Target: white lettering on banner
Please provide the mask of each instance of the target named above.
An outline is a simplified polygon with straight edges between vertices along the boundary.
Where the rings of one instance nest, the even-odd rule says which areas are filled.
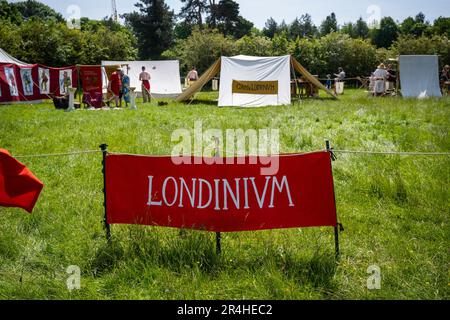
[[[212,183],[204,179],[199,179],[193,178],[191,184],[188,184],[184,178],[167,177],[162,184],[162,190],[154,190],[153,186],[154,176],[148,176],[149,185],[148,188],[148,206],[160,206],[173,207],[178,201],[178,207],[182,208],[186,206],[198,209],[206,209],[213,205],[215,211],[228,211],[231,206],[238,210],[242,208],[246,210],[250,209],[250,200],[252,196],[256,201],[260,210],[265,207],[274,208],[285,201],[290,207],[295,207],[292,197],[287,175],[283,176],[280,182],[277,176],[268,177],[264,177],[264,186],[262,189],[257,186],[262,184],[261,178],[258,182],[255,177],[235,178],[233,182],[228,181],[228,179],[214,179]],[[162,201],[154,201],[156,194],[162,194]],[[173,192],[173,195],[168,196],[168,191]],[[248,187],[250,182],[253,187]]]

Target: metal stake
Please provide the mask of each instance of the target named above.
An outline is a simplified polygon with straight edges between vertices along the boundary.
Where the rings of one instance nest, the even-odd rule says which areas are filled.
[[[106,161],[108,144],[101,144],[100,147],[103,155],[102,166],[103,179],[104,187],[103,185],[104,203],[104,226],[106,233],[106,238],[109,243],[111,240],[111,230],[110,225],[107,220],[107,205],[106,184]]]
[[[339,260],[340,256],[339,236],[339,223],[336,223],[338,224],[334,227],[335,247],[335,254],[336,260]],[[336,158],[330,145],[330,143],[327,139],[326,144],[326,149],[329,153],[332,161],[334,161],[337,159]],[[335,195],[334,180],[333,182],[333,190],[334,202],[336,203]],[[336,218],[337,216],[337,211],[336,213]]]
[[[221,241],[222,237],[220,232],[217,232],[216,235],[216,253],[220,255],[222,250],[221,249]],[[220,153],[219,146],[220,141],[218,137],[214,137],[215,143],[215,157],[218,158],[220,157]]]

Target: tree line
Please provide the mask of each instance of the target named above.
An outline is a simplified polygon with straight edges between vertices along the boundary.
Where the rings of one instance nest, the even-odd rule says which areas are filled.
[[[221,55],[245,54],[262,56],[292,54],[313,73],[324,76],[342,65],[350,76],[368,75],[377,63],[386,61],[400,54],[438,54],[442,63],[450,64],[450,17],[439,17],[431,24],[422,12],[399,23],[390,17],[382,18],[377,27],[369,26],[362,18],[339,26],[336,15],[332,13],[317,27],[309,14],[303,14],[289,23],[269,18],[262,30],[256,29],[253,23],[241,16],[239,4],[232,0],[183,0],[180,12],[176,13],[162,0],[139,0],[133,12],[122,15],[124,25],[118,24],[107,17],[100,21],[81,18],[81,29],[69,29],[62,16],[46,5],[34,0],[12,3],[0,0],[0,46],[21,60],[57,66],[75,64],[98,64],[102,60],[167,59],[179,59],[184,71],[195,65],[202,72]]]

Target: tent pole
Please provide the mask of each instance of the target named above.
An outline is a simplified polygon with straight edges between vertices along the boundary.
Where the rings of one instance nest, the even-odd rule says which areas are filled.
[[[299,103],[300,101],[300,94],[297,80],[296,76],[295,69],[293,62],[293,59],[291,55],[291,67],[293,75],[293,76],[295,83],[296,94],[298,101]]]
[[[108,146],[107,144],[102,144],[100,147],[103,155],[102,162],[103,183],[104,185],[103,189],[104,199],[104,225],[106,233],[106,238],[109,244],[111,241],[111,229],[107,219],[107,204],[106,183],[106,159],[108,152],[107,150]]]

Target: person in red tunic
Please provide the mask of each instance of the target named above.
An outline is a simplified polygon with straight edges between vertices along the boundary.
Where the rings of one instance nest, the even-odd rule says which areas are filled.
[[[120,70],[121,72],[121,68],[117,68],[117,70],[111,74],[109,81],[109,90],[114,96],[116,108],[121,107],[120,92],[122,86],[121,75]]]

